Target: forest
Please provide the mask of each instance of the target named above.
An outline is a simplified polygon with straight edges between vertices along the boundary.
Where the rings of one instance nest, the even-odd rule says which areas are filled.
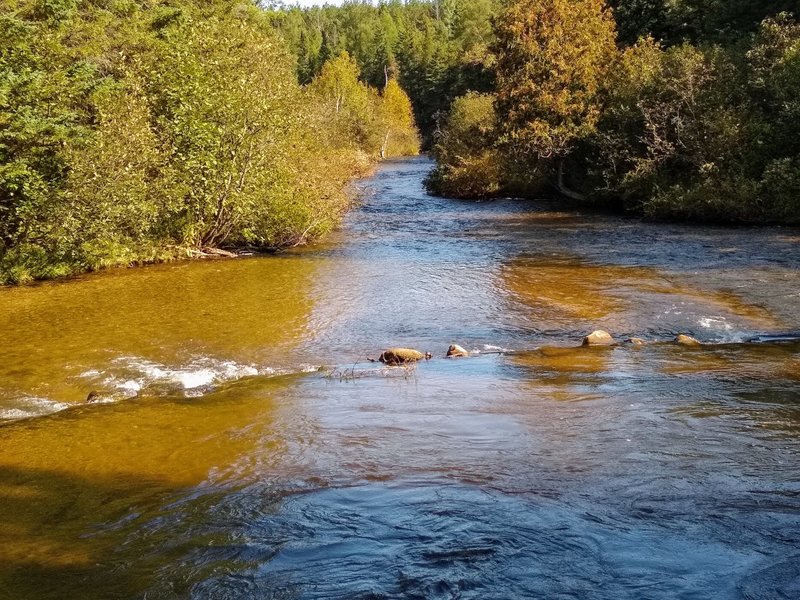
[[[380,159],[429,151],[438,163],[426,182],[431,193],[466,198],[551,195],[654,217],[720,222],[797,224],[800,220],[800,28],[795,1],[647,0],[460,0],[361,2],[312,8],[225,0],[5,0],[0,22],[0,283],[22,282],[108,267],[200,255],[230,249],[272,250],[307,243],[333,228],[348,205],[345,187]]]
[[[719,2],[703,0],[668,2],[619,0],[609,7],[601,0],[516,0],[497,9],[489,49],[494,82],[490,92],[475,90],[457,98],[437,133],[432,151],[439,164],[427,183],[432,191],[452,196],[535,195],[551,192],[574,200],[660,218],[727,223],[800,224],[800,26],[787,9],[797,9],[796,2]]]

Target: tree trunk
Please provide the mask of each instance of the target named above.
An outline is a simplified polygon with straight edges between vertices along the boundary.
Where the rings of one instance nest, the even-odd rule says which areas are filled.
[[[586,196],[580,193],[566,187],[564,183],[564,161],[563,159],[559,161],[557,180],[556,186],[559,193],[568,198],[581,202],[586,202]]]
[[[380,149],[380,156],[381,160],[386,158],[386,154],[388,147],[389,135],[389,131],[388,129],[385,135],[383,143]]]

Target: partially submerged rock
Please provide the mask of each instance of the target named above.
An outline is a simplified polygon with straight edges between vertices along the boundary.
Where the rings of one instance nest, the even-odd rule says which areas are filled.
[[[645,341],[641,338],[636,337],[632,337],[626,341],[632,345],[638,346],[646,344],[645,343]]]
[[[449,346],[446,356],[452,358],[469,356],[469,352],[462,347],[456,344],[453,344]]]
[[[674,340],[675,343],[687,346],[697,346],[701,345],[701,342],[694,338],[688,335],[684,334],[679,334]]]
[[[112,401],[114,397],[111,393],[94,390],[91,390],[87,396],[85,402],[89,404],[98,403],[104,403]]]
[[[597,330],[584,337],[582,345],[585,346],[604,346],[613,345],[615,342],[611,335],[607,332],[603,330]]]
[[[381,353],[378,359],[381,362],[387,365],[396,365],[414,362],[424,359],[430,359],[433,355],[429,352],[423,353],[415,349],[403,348],[391,348]]]

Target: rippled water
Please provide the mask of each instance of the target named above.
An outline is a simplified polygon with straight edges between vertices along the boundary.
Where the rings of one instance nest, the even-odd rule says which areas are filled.
[[[184,263],[86,276],[77,280],[0,291],[0,598],[799,598],[800,588],[800,343],[792,340],[800,327],[800,230],[671,226],[565,210],[556,203],[507,200],[475,203],[427,197],[420,182],[431,163],[422,159],[385,164],[365,186],[363,203],[325,244],[275,257]],[[435,358],[414,368],[384,368],[366,361],[391,344],[433,351]],[[596,328],[647,340],[644,346],[577,348],[582,335]],[[476,351],[469,359],[442,359],[450,342]],[[687,332],[706,344],[683,348],[668,340]],[[83,402],[91,390],[99,403]]]

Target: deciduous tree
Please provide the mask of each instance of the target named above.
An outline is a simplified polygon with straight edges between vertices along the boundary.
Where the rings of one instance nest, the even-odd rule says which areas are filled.
[[[495,21],[496,42],[493,47],[496,58],[496,81],[498,118],[510,152],[520,161],[534,168],[550,169],[561,164],[564,158],[571,153],[577,141],[593,133],[601,111],[598,93],[607,69],[615,54],[615,28],[612,16],[603,0],[514,0]]]

